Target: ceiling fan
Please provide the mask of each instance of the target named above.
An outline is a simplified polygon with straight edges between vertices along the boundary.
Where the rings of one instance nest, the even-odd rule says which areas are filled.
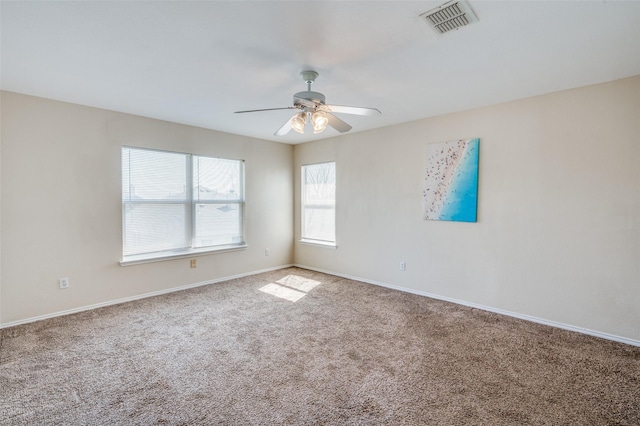
[[[311,85],[319,75],[314,71],[304,71],[300,73],[307,86],[307,90],[302,92],[295,93],[293,97],[293,106],[277,108],[237,111],[234,113],[243,113],[267,111],[291,109],[296,109],[301,111],[292,116],[288,121],[275,132],[275,135],[280,136],[286,135],[292,129],[299,133],[304,133],[307,122],[311,123],[314,134],[323,132],[328,125],[342,133],[348,132],[352,127],[332,113],[341,113],[368,116],[381,114],[380,110],[372,108],[332,105],[325,104],[325,97],[322,93],[311,91]]]

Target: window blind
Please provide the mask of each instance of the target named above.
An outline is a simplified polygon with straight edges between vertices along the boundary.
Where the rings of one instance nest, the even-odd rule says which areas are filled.
[[[202,248],[244,244],[243,231],[244,186],[242,161],[213,158],[180,153],[123,147],[122,153],[123,259],[127,256],[178,253]]]

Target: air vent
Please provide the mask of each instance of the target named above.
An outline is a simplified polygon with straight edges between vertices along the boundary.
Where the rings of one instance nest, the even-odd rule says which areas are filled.
[[[436,8],[422,14],[420,16],[436,33],[443,34],[449,31],[457,29],[477,21],[477,17],[467,2],[460,0],[452,0]]]

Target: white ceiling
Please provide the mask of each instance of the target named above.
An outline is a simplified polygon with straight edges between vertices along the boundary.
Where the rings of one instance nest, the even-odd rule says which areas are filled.
[[[289,110],[234,115],[236,110],[291,106],[293,93],[307,89],[299,74],[304,69],[315,69],[320,75],[311,89],[325,94],[329,104],[375,107],[383,112],[378,118],[340,115],[356,132],[432,116],[640,74],[640,1],[469,1],[480,21],[438,37],[418,16],[445,1],[207,1],[203,2],[109,1],[1,1],[1,88],[6,90],[182,123],[233,133],[292,144],[338,135],[332,128],[319,135],[290,133],[282,138],[272,135],[293,113]]]

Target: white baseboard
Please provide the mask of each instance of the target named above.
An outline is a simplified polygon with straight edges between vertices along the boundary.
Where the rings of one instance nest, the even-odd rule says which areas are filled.
[[[553,327],[614,341],[634,346],[640,347],[640,341],[619,336],[570,325],[544,319],[488,306],[486,306],[462,300],[439,295],[407,288],[359,277],[352,276],[299,264],[294,264],[293,266],[337,276],[353,280],[388,288],[453,303],[490,312],[520,319]]]
[[[99,303],[57,312],[6,323],[0,325],[0,329],[6,328],[42,320],[72,314],[94,309],[123,303],[175,292],[188,289],[217,283],[230,280],[291,267],[294,265],[288,264],[279,266],[250,272],[204,281],[152,292]]]

